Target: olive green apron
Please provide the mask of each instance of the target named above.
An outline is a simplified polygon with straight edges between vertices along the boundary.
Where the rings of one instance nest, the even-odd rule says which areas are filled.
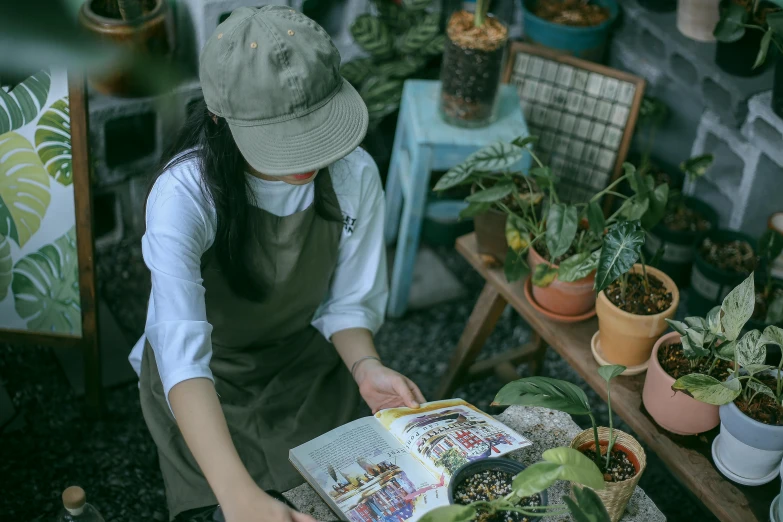
[[[327,170],[315,177],[317,197],[333,220],[321,217],[313,205],[292,215],[280,217],[253,206],[250,214],[252,237],[248,238],[248,261],[253,276],[266,284],[264,299],[257,303],[237,296],[229,287],[210,248],[202,258],[202,273],[208,322],[213,326],[211,371],[233,441],[244,464],[257,484],[264,489],[286,491],[304,481],[288,461],[289,450],[355,418],[359,399],[357,387],[332,345],[310,324],[316,310],[325,298],[337,263],[342,224],[339,205]],[[184,510],[217,504],[216,499],[187,446],[167,405],[152,348],[146,343],[140,378],[141,404],[145,420],[157,446],[171,519]]]

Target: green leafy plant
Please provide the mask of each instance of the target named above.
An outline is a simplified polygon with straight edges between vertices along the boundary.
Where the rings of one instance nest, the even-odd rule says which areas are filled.
[[[351,35],[367,56],[356,58],[341,66],[341,74],[357,89],[367,105],[371,127],[377,126],[383,118],[396,110],[400,104],[404,80],[423,69],[432,57],[442,54],[446,37],[440,30],[438,14],[427,10],[432,0],[406,0],[399,4],[386,0],[373,0],[377,14],[366,13],[357,17],[350,26]]]
[[[637,135],[644,143],[639,165],[639,171],[643,174],[647,173],[652,169],[651,154],[657,132],[668,119],[670,114],[669,108],[662,100],[649,96],[644,96],[640,105],[637,123]]]
[[[783,10],[783,0],[766,0],[778,7],[772,10],[761,7],[761,0],[744,0],[740,2],[731,1],[725,2],[721,9],[720,21],[716,24],[713,34],[719,42],[732,43],[741,39],[745,34],[747,30],[760,31],[764,33],[762,37],[760,47],[754,63],[753,68],[757,68],[765,62],[770,46],[774,44],[780,52],[783,52]]]
[[[538,265],[532,276],[532,283],[545,288],[557,277],[561,281],[571,282],[584,278],[595,269],[602,282],[595,287],[600,291],[622,273],[630,268],[638,257],[644,237],[640,226],[651,227],[662,218],[668,197],[668,188],[665,184],[655,187],[652,179],[642,177],[630,163],[624,164],[623,174],[584,203],[562,202],[557,191],[557,182],[550,168],[544,165],[532,149],[535,137],[519,137],[509,143],[498,142],[481,149],[447,172],[435,186],[436,192],[471,183],[478,189],[465,200],[470,204],[460,216],[474,216],[494,208],[507,214],[506,237],[509,248],[505,263],[505,275],[512,282],[528,274],[530,270],[525,258],[529,249],[540,243],[545,247],[549,262]],[[600,203],[603,197],[610,194],[623,200],[618,209],[608,217],[604,216]],[[530,154],[535,165],[526,173],[512,169],[524,154]],[[633,192],[629,197],[613,190],[626,179],[630,182]],[[631,246],[636,256],[629,266],[627,254],[617,258],[615,248],[620,248],[623,255],[628,253]],[[636,222],[626,234],[626,221]],[[610,244],[605,255],[602,247],[615,240],[620,243]]]
[[[688,317],[682,322],[666,318],[667,323],[679,334],[683,350],[683,354],[688,361],[692,370],[700,366],[709,368],[707,375],[711,375],[720,360],[733,361],[735,343],[727,342],[720,319],[721,315],[721,306],[716,306],[708,313],[706,318],[698,317]]]
[[[610,518],[603,504],[592,489],[601,489],[605,487],[602,474],[593,462],[578,451],[570,448],[560,447],[547,450],[542,455],[543,460],[528,467],[513,478],[511,492],[503,497],[487,501],[479,501],[466,505],[452,505],[440,507],[426,513],[422,518],[422,522],[464,522],[476,520],[479,513],[490,515],[500,512],[513,512],[531,517],[564,516],[571,513],[578,522],[609,522]],[[566,505],[530,506],[524,507],[519,505],[519,500],[545,490],[559,480],[565,480],[588,488],[573,486],[574,498],[562,497]]]
[[[595,462],[599,469],[609,469],[611,461],[611,451],[615,441],[611,403],[611,381],[625,371],[627,367],[620,365],[609,365],[599,367],[598,372],[607,383],[607,399],[610,425],[609,438],[605,460],[601,456],[601,448],[596,420],[586,395],[582,389],[572,383],[562,380],[538,376],[519,379],[504,386],[495,397],[493,404],[502,406],[515,405],[543,407],[560,411],[573,415],[588,416],[591,420],[596,451]]]
[[[51,79],[48,70],[43,70],[29,77],[7,92],[0,87],[0,134],[17,129],[33,121],[44,107],[50,89]]]
[[[764,287],[761,296],[762,300],[767,304],[767,310],[765,322],[769,324],[778,324],[783,322],[783,293],[774,294],[776,283],[772,273],[772,268],[774,260],[783,252],[783,235],[773,229],[769,229],[764,232],[759,240],[758,254],[760,263],[758,264],[764,268]]]
[[[711,376],[697,373],[687,375],[680,378],[671,386],[673,390],[683,392],[702,402],[715,405],[726,405],[741,396],[747,403],[751,405],[759,395],[765,395],[773,398],[779,405],[783,399],[783,360],[779,363],[775,376],[775,390],[760,381],[759,376],[775,368],[766,364],[766,345],[771,344],[783,347],[783,329],[773,325],[767,326],[762,333],[757,330],[748,331],[740,338],[743,327],[752,315],[755,304],[754,274],[752,274],[728,294],[721,305],[719,314],[712,310],[702,325],[706,325],[709,333],[723,342],[716,348],[722,359],[730,356],[733,363],[733,378],[722,382]]]
[[[55,101],[47,111],[42,115],[37,124],[35,135],[36,149],[38,154],[47,170],[54,180],[65,186],[72,184],[72,163],[70,117],[70,108],[67,96],[62,99]]]

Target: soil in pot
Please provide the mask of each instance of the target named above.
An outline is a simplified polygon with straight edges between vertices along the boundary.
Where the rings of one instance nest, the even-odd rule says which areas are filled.
[[[648,273],[649,288],[645,287],[643,274],[631,273],[627,275],[627,283],[624,300],[622,292],[621,281],[617,280],[604,290],[605,295],[615,306],[624,311],[637,315],[655,315],[665,311],[671,307],[673,300],[672,294],[666,287],[663,282],[653,275]]]
[[[442,89],[441,94],[441,112],[448,123],[463,126],[481,126],[489,124],[493,119],[505,49],[509,31],[499,20],[488,16],[481,28],[474,27],[474,14],[466,11],[458,11],[452,15],[447,28],[447,37],[441,72]]]
[[[753,247],[748,242],[740,240],[722,241],[715,241],[709,238],[705,238],[702,242],[699,248],[702,256],[707,263],[721,270],[743,274],[748,274],[755,270],[756,261]]]
[[[701,213],[694,209],[682,206],[678,206],[671,212],[667,212],[664,217],[663,224],[668,230],[680,232],[702,232],[711,229],[711,223]]]
[[[694,373],[698,373],[712,376],[720,381],[728,379],[730,366],[728,361],[720,360],[712,369],[704,362],[700,363],[696,366],[692,367],[690,361],[684,356],[682,344],[679,343],[660,346],[657,353],[658,361],[665,372],[671,377],[675,379]]]
[[[783,426],[783,406],[774,399],[766,395],[759,393],[752,402],[749,403],[742,398],[742,396],[734,401],[736,406],[747,416],[761,423],[774,426]],[[771,389],[776,391],[776,381],[773,375],[766,374],[755,377]]]
[[[583,0],[538,0],[533,10],[533,14],[546,21],[563,25],[579,27],[590,27],[599,25],[609,19],[611,15],[610,11],[605,7],[589,3]]]
[[[621,482],[633,478],[637,473],[636,467],[629,457],[627,453],[617,446],[613,446],[612,451],[609,469],[606,468],[606,446],[601,445],[601,465],[598,467],[603,474],[605,482]],[[595,447],[595,443],[589,443],[578,449],[582,454],[594,461],[596,457]]]
[[[502,497],[510,493],[513,475],[505,471],[489,469],[476,473],[463,481],[455,488],[454,501],[458,504],[465,505],[478,501],[488,501]],[[497,512],[493,514],[479,512],[476,522],[528,522],[534,519],[519,513],[509,512]],[[518,505],[522,507],[529,506],[541,506],[540,494],[522,498]]]

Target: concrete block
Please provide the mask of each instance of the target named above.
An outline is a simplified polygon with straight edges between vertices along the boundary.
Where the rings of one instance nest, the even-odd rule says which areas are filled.
[[[96,251],[100,252],[110,248],[122,241],[124,234],[123,210],[120,198],[115,190],[107,189],[96,191],[93,196],[94,232],[94,239]]]
[[[783,172],[779,163],[763,152],[759,159],[754,178],[749,188],[748,203],[746,211],[738,224],[738,228],[750,234],[754,237],[759,237],[767,228],[768,219],[772,213],[780,211],[783,206],[780,199],[781,189],[783,181]]]
[[[756,77],[750,78],[743,78],[731,75],[721,70],[715,63],[715,44],[697,42],[686,37],[676,29],[676,12],[658,13],[646,10],[639,6],[636,0],[623,0],[623,7],[626,19],[622,31],[622,37],[625,44],[629,44],[640,53],[650,58],[658,67],[667,71],[669,76],[678,84],[682,91],[697,94],[704,99],[704,104],[721,118],[728,125],[739,128],[747,114],[747,103],[751,96],[771,88],[773,71],[771,69]],[[630,34],[635,34],[635,40],[628,39]]]
[[[751,143],[755,144],[779,166],[783,166],[783,128],[783,119],[773,112],[771,104],[772,92],[767,91],[751,98],[748,105],[749,114],[741,130],[744,137]]]
[[[746,219],[752,189],[761,157],[761,151],[743,139],[739,131],[724,124],[716,113],[708,110],[702,116],[690,155],[710,153],[714,155],[715,161],[704,177],[694,182],[686,181],[684,189],[686,194],[695,195],[713,205],[720,217],[719,227],[748,231],[751,224]],[[759,205],[757,201],[753,200],[753,205]],[[767,195],[766,199],[774,199]]]
[[[100,251],[106,250],[124,240],[140,238],[143,234],[145,229],[144,208],[152,172],[147,176],[143,176],[132,178],[122,183],[99,189],[94,196],[94,210],[96,226],[95,248]]]

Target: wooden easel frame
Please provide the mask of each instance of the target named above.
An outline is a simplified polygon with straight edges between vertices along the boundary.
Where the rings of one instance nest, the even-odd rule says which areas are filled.
[[[639,110],[643,98],[646,85],[645,79],[631,74],[596,63],[585,60],[544,47],[521,42],[513,42],[510,46],[509,53],[502,79],[503,83],[510,83],[517,54],[521,52],[566,64],[581,69],[634,84],[636,88],[621,142],[617,150],[617,156],[613,172],[607,186],[617,179],[622,171],[622,165],[625,161],[637,123]],[[613,197],[605,197],[604,206],[604,211],[611,207]]]
[[[80,305],[82,316],[82,336],[24,331],[20,330],[0,329],[0,342],[81,349],[83,353],[85,369],[85,397],[88,416],[99,417],[103,407],[101,364],[98,337],[98,312],[94,263],[94,245],[88,133],[88,113],[85,78],[83,76],[68,74],[68,87],[71,133],[72,169],[74,193],[75,219],[80,295]]]

